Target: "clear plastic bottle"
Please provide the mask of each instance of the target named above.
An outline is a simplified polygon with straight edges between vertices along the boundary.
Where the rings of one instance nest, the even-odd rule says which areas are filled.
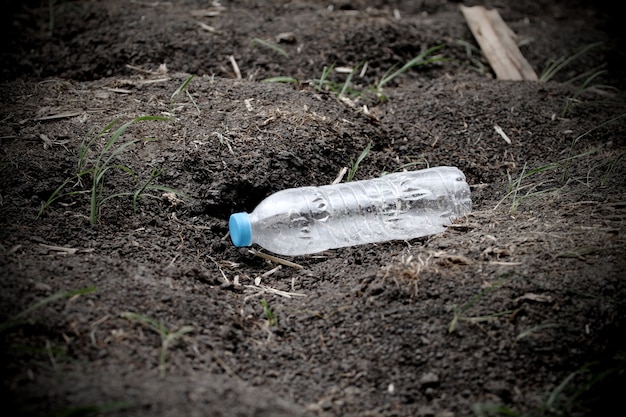
[[[235,247],[245,247],[255,243],[268,250],[278,254],[295,256],[319,252],[329,249],[393,240],[405,240],[442,232],[450,222],[471,212],[471,192],[463,174],[458,168],[442,166],[415,171],[395,173],[374,179],[314,187],[305,187],[282,190],[266,198],[249,214],[244,212],[232,214],[229,221],[230,236]]]

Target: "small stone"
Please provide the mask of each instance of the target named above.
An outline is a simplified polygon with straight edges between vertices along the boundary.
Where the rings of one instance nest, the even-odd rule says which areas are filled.
[[[291,32],[284,32],[277,35],[276,36],[276,42],[281,43],[295,43],[296,41],[296,37],[295,33]]]
[[[423,374],[419,381],[420,385],[423,387],[433,387],[438,385],[439,383],[439,376],[431,372],[427,373]]]

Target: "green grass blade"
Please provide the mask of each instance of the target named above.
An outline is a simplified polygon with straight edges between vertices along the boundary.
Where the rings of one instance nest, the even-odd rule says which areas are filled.
[[[134,193],[128,192],[120,192],[118,193],[112,194],[105,197],[101,199],[100,200],[98,205],[101,207],[105,202],[114,198],[123,197],[133,196]]]
[[[37,219],[41,216],[46,209],[55,201],[64,196],[72,194],[70,193],[61,193],[66,186],[68,184],[76,178],[77,178],[77,175],[66,180],[58,187],[54,191],[42,206],[38,212]]]
[[[348,76],[345,82],[344,83],[342,88],[338,96],[340,98],[344,96],[350,85],[353,77],[356,72],[364,65],[364,61],[361,61],[360,63],[355,66]]]
[[[133,195],[132,203],[133,211],[136,212],[137,202],[138,198],[142,195],[145,190],[150,184],[150,183],[156,179],[161,175],[164,170],[165,169],[158,170],[154,167],[151,172],[150,177]]]
[[[253,38],[252,43],[253,46],[256,46],[258,44],[268,48],[274,51],[287,58],[289,58],[289,54],[282,48],[278,45],[274,43],[270,42],[257,38]]]
[[[101,137],[103,131],[96,135],[92,135],[93,131],[92,129],[88,134],[82,141],[79,147],[78,152],[78,171],[81,172],[83,171],[86,164],[87,159],[87,155],[89,151],[98,138]],[[114,121],[107,126],[112,126],[118,121]],[[87,142],[87,138],[91,135],[91,139]]]
[[[98,135],[101,136],[106,134],[107,133],[115,126],[120,122],[120,118],[116,118],[108,124],[100,131]]]
[[[134,179],[135,179],[136,181],[137,177],[134,171],[128,167],[124,165],[118,164],[114,164],[116,165],[111,165],[110,168],[115,169],[117,169],[124,172],[128,174]]]
[[[125,172],[137,180],[137,176],[128,166],[113,163],[113,159],[132,146],[138,143],[155,140],[153,138],[133,139],[121,142],[121,138],[132,124],[147,121],[166,121],[171,119],[161,116],[141,116],[133,119],[119,126],[119,120],[115,119],[107,125],[96,135],[88,135],[79,146],[78,155],[78,174],[64,181],[43,205],[39,212],[37,218],[49,207],[52,202],[65,195],[74,194],[62,192],[72,180],[77,179],[80,184],[84,176],[91,176],[90,201],[90,214],[89,218],[92,225],[96,224],[102,203],[111,198],[126,195],[133,195],[133,193],[117,193],[102,200],[105,176],[113,169]],[[99,152],[96,158],[91,161],[88,157],[89,151],[95,146],[98,139],[106,137],[109,135],[103,147]],[[190,75],[174,94],[177,94],[184,90],[194,77]]]
[[[141,116],[127,122],[120,127],[114,132],[105,145],[102,154],[106,153],[118,140],[125,132],[130,126],[136,123],[144,121],[167,121],[168,118],[160,116]]]
[[[583,368],[569,374],[549,395],[546,402],[546,406],[549,410],[553,410],[559,398],[561,397],[562,393],[565,389],[576,376],[586,371],[584,368]]]
[[[357,171],[360,164],[365,158],[369,153],[371,149],[372,142],[370,142],[362,152],[357,159],[352,165],[349,171],[347,176],[347,180],[348,182],[352,181]]]
[[[104,153],[108,151],[117,141],[124,133],[134,122],[133,120],[130,121],[125,123],[116,130],[111,136],[106,143],[103,149],[102,153]]]
[[[191,75],[172,93],[171,98],[172,99],[177,95],[181,93],[190,83],[194,77],[194,75]]]
[[[107,158],[102,165],[107,167],[111,161],[111,160],[128,148],[140,142],[154,141],[156,139],[150,138],[143,138],[141,139],[133,139],[126,142],[120,145],[113,150]]]
[[[524,331],[517,336],[515,340],[520,340],[534,333],[544,329],[549,328],[561,327],[561,325],[554,323],[547,323],[539,325],[538,325],[531,328],[525,331]]]
[[[298,83],[298,81],[296,78],[285,76],[275,76],[277,77],[273,77],[261,80],[262,83]]]

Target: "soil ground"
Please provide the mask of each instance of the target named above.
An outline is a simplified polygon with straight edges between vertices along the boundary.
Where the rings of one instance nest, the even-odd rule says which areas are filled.
[[[522,52],[539,75],[554,61],[595,44],[546,81],[497,81],[479,52],[455,1],[124,1],[4,1],[0,96],[0,329],[3,408],[13,415],[212,416],[569,416],[606,415],[621,406],[625,376],[626,249],[624,47],[618,14],[603,2],[523,0],[480,3],[497,9],[516,35]],[[227,235],[229,214],[254,208],[264,197],[284,188],[329,184],[370,145],[371,149],[356,170],[355,180],[376,177],[385,172],[442,165],[459,166],[472,188],[473,212],[441,234],[418,239],[365,245],[288,259],[297,268],[233,247]],[[147,189],[134,205],[128,194],[108,199],[90,216],[91,176],[74,177],[82,167],[92,167],[116,128],[142,115],[165,118],[132,122],[117,143],[146,138],[117,152],[105,174],[101,198],[137,191],[146,182],[175,190]],[[387,71],[440,44],[433,55],[447,59],[409,69],[376,91],[375,86]],[[45,206],[64,181],[66,194]],[[277,76],[290,77],[292,82],[263,82]],[[334,66],[321,86],[323,70]],[[353,78],[340,68],[356,68]],[[115,119],[116,127],[98,136]],[[82,159],[79,152],[94,138]]]

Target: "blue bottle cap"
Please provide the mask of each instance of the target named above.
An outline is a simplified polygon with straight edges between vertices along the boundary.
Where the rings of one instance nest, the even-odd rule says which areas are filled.
[[[236,247],[241,247],[250,246],[252,242],[252,234],[251,225],[249,220],[248,213],[242,212],[240,213],[235,213],[230,216],[229,222],[229,226],[230,236],[233,243]]]

